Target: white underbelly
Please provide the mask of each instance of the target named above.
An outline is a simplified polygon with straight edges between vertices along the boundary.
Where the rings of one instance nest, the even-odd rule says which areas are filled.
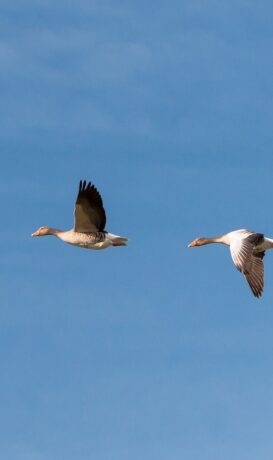
[[[68,231],[69,232],[64,232],[57,236],[60,238],[60,239],[69,244],[86,249],[90,249],[97,250],[104,249],[110,246],[111,244],[111,240],[106,236],[103,240],[99,241],[96,241],[94,237],[91,235],[86,234],[78,232]]]
[[[81,246],[88,249],[98,250],[103,249],[104,249],[110,246],[111,244],[111,242],[106,240],[105,241],[93,244],[89,244],[85,246]]]
[[[104,249],[110,246],[112,242],[104,240],[106,241],[104,241],[95,243],[89,242],[81,242],[83,241],[77,242],[67,242],[70,244],[86,249],[99,250]]]

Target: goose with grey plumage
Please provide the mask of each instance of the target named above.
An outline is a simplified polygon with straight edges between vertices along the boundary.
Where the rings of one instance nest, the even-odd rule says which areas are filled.
[[[198,238],[192,241],[187,247],[195,247],[213,243],[221,243],[229,246],[230,248],[232,260],[239,271],[243,273],[255,297],[259,297],[262,295],[264,287],[264,265],[263,260],[266,250],[273,248],[273,239],[267,238],[263,234],[250,231],[245,229],[236,230],[219,237],[209,238]]]
[[[128,237],[123,237],[110,233],[105,230],[106,222],[106,216],[102,199],[95,186],[90,183],[92,182],[87,183],[84,179],[84,181],[80,181],[79,188],[74,211],[74,228],[68,231],[64,231],[48,227],[40,227],[37,231],[32,234],[33,237],[53,235],[65,242],[72,245],[87,249],[96,249],[94,250],[104,249],[111,246],[127,246]]]

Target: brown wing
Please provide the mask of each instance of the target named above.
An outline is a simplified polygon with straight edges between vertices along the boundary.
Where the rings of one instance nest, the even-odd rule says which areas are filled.
[[[90,183],[86,183],[86,181],[80,181],[78,194],[75,206],[74,217],[74,228],[76,232],[86,232],[84,233],[92,232],[103,231],[105,227],[106,223],[106,217],[102,199],[100,195],[95,186]]]
[[[252,256],[250,269],[246,272],[245,271],[244,275],[253,293],[256,297],[260,297],[262,295],[264,287],[264,267],[263,258],[265,254],[265,252],[263,251]]]
[[[230,246],[231,254],[234,263],[239,271],[243,273],[253,293],[256,297],[260,297],[262,295],[264,286],[264,269],[263,258],[266,252],[253,253],[253,250],[256,245],[260,243],[264,236],[258,233],[254,233],[247,237],[243,236],[232,242]]]

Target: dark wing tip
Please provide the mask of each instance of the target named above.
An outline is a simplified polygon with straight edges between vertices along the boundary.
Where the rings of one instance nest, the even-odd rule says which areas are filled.
[[[92,193],[95,198],[95,195],[97,199],[100,203],[102,206],[102,199],[100,194],[94,184],[93,185],[90,181],[88,182],[85,180],[80,180],[79,187],[79,193],[86,193],[87,197],[90,192]]]
[[[88,184],[86,180],[80,180],[79,187],[79,192],[83,192],[88,190],[93,189],[97,191],[95,187],[89,180]]]
[[[263,290],[256,290],[251,287],[251,289],[253,293],[256,298],[260,298],[262,296],[263,292]]]

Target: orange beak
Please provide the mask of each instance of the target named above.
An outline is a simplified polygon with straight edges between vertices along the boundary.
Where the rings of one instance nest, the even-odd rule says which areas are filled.
[[[194,241],[193,241],[189,244],[188,245],[189,249],[191,247],[195,247],[196,246],[196,242]]]

